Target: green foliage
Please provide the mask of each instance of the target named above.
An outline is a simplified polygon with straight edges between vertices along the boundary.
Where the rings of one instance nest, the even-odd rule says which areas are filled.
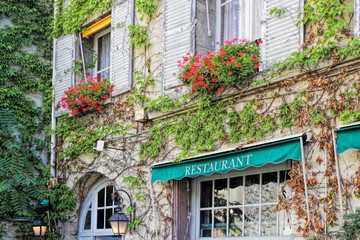
[[[140,20],[143,21],[146,15],[147,16],[151,18],[155,13],[157,5],[156,7],[156,5],[158,1],[156,0],[137,0],[136,3],[137,12],[141,14]]]
[[[275,14],[278,14],[276,15],[280,16],[286,12],[286,10],[282,8],[272,8],[269,13],[270,15],[271,16]]]
[[[128,25],[129,33],[130,38],[131,36],[131,43],[133,46],[140,47],[145,47],[150,45],[150,43],[148,40],[148,32],[147,34],[148,29],[146,26],[134,25]]]
[[[28,133],[26,128],[18,123],[12,111],[8,109],[0,109],[0,216],[10,217],[15,216],[31,216],[30,200],[35,199],[40,199],[43,195],[39,192],[42,185],[41,177],[39,179],[39,170],[41,166],[41,159],[37,156],[36,151],[38,149],[42,149],[48,145],[45,142],[36,138]]]
[[[360,209],[357,209],[355,213],[353,214],[349,214],[344,216],[344,222],[342,228],[343,232],[344,230],[343,236],[345,240],[355,240],[360,238]]]
[[[51,67],[49,59],[51,58],[51,43],[50,34],[51,28],[50,23],[52,15],[51,6],[52,0],[36,1],[0,0],[0,16],[9,20],[9,24],[0,28],[0,107],[13,109],[17,119],[24,126],[31,132],[35,132],[43,129],[43,124],[47,124],[49,117],[49,107],[42,109],[35,106],[35,102],[26,95],[30,93],[39,93],[44,91],[51,85]]]
[[[71,34],[75,33],[75,32],[84,30],[83,24],[88,17],[96,14],[97,13],[105,12],[111,9],[112,4],[112,0],[94,0],[90,1],[86,0],[73,0],[66,6],[64,6],[64,0],[56,0],[57,12],[53,23],[54,29],[52,33],[53,37],[57,37],[62,35]]]

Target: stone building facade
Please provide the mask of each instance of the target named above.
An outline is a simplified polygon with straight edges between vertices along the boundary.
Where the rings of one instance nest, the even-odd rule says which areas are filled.
[[[107,221],[116,207],[111,194],[118,189],[127,191],[135,203],[135,228],[129,229],[124,239],[243,239],[302,239],[306,236],[327,236],[331,239],[339,228],[331,223],[341,223],[342,214],[353,213],[360,203],[356,195],[360,163],[356,137],[359,133],[358,125],[345,126],[338,113],[359,112],[359,56],[336,62],[330,56],[307,67],[285,70],[275,77],[265,77],[275,63],[282,61],[295,52],[301,51],[311,32],[312,26],[296,25],[298,13],[304,10],[304,2],[300,0],[283,1],[209,0],[169,0],[157,1],[154,15],[141,21],[133,0],[115,0],[111,9],[90,17],[84,22],[85,31],[58,37],[55,41],[54,58],[54,118],[58,126],[66,119],[88,125],[83,129],[72,128],[65,137],[55,139],[56,149],[53,153],[54,177],[62,178],[76,191],[78,198],[78,210],[69,216],[70,221],[64,231],[65,239],[93,240],[98,239],[116,239]],[[143,93],[150,101],[167,96],[175,100],[188,91],[179,80],[177,62],[189,52],[201,54],[217,50],[226,41],[235,38],[261,41],[261,67],[243,86],[224,89],[207,108],[212,108],[219,102],[227,102],[218,117],[223,118],[220,129],[225,135],[240,134],[236,141],[223,138],[208,148],[189,147],[191,154],[178,161],[184,149],[179,145],[176,138],[181,133],[166,134],[167,126],[192,119],[183,115],[191,112],[195,115],[201,113],[196,98],[188,100],[186,104],[165,110],[160,108],[148,110],[144,101],[133,100],[134,93],[142,88],[139,82],[152,77],[155,85],[149,85]],[[99,111],[84,112],[73,116],[61,106],[61,99],[70,86],[75,86],[88,77],[108,77],[114,90]],[[105,143],[103,150],[83,153],[79,151],[77,157],[60,155],[91,136],[96,144]],[[127,25],[147,26],[150,45],[137,47],[131,44],[132,38]],[[356,1],[351,15],[350,35],[357,33],[358,17]],[[143,147],[150,141],[156,141],[154,125],[164,130],[157,146],[149,150]],[[75,72],[75,59],[87,63],[95,62],[94,66]],[[267,82],[254,86],[250,84],[265,78]],[[242,124],[230,125],[231,116]],[[124,196],[125,206],[129,206],[129,200]],[[357,122],[356,116],[349,122]],[[158,151],[152,156],[151,150]]]

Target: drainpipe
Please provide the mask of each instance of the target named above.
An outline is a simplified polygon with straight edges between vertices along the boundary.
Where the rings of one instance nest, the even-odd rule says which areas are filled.
[[[51,134],[51,147],[50,160],[51,168],[50,173],[52,178],[53,178],[57,177],[57,169],[56,152],[55,150],[56,146],[56,139],[55,134]],[[56,51],[57,39],[53,37],[53,46],[52,67],[52,85],[53,87],[52,96],[55,96],[55,90],[54,86],[55,86],[56,66],[56,59],[57,55],[55,49]],[[53,132],[56,128],[55,107],[55,103],[53,100],[52,104],[51,117],[51,131]],[[56,11],[56,6],[54,3],[54,17],[55,19]]]

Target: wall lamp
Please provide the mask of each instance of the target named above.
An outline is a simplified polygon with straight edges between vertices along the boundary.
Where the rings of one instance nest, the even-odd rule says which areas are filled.
[[[103,140],[100,140],[96,141],[93,145],[93,149],[97,151],[102,151],[106,148],[108,149],[112,149],[116,150],[125,151],[125,149],[121,148],[108,147],[107,144],[107,142]]]
[[[129,194],[124,190],[119,189],[121,190],[117,190],[113,193],[112,197],[115,203],[115,204],[119,205],[115,208],[115,210],[114,214],[110,217],[109,222],[112,228],[114,234],[122,235],[126,234],[129,222],[133,222],[135,218],[135,213],[136,207],[135,203],[132,203],[132,200]],[[122,193],[126,195],[129,199],[130,207],[131,207],[133,211],[129,213],[129,220],[122,210],[121,204],[122,205],[124,201],[124,200],[122,196],[121,197]]]
[[[31,226],[35,235],[35,236],[40,237],[46,236],[45,235],[45,233],[47,228],[47,224],[41,219],[36,219],[38,220],[34,220],[31,224]]]

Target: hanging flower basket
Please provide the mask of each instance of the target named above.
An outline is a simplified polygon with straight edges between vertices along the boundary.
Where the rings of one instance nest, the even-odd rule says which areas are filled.
[[[99,111],[103,109],[103,105],[105,100],[109,98],[111,93],[113,92],[113,88],[110,84],[110,82],[108,78],[101,79],[99,78],[88,77],[86,82],[82,81],[78,84],[74,86],[69,87],[67,91],[64,92],[65,96],[61,99],[61,103],[62,107],[68,109],[73,116],[79,113],[86,112],[91,110],[95,110]]]
[[[257,70],[260,66],[260,49],[259,44],[263,43],[260,39],[254,42],[250,42],[246,40],[233,39],[232,41],[225,41],[225,45],[219,49],[218,53],[208,52],[207,55],[192,55],[189,53],[180,61],[178,61],[180,70],[179,77],[184,86],[189,87],[191,92],[203,93],[207,94],[217,92],[223,92],[224,87],[234,85],[241,83]]]

